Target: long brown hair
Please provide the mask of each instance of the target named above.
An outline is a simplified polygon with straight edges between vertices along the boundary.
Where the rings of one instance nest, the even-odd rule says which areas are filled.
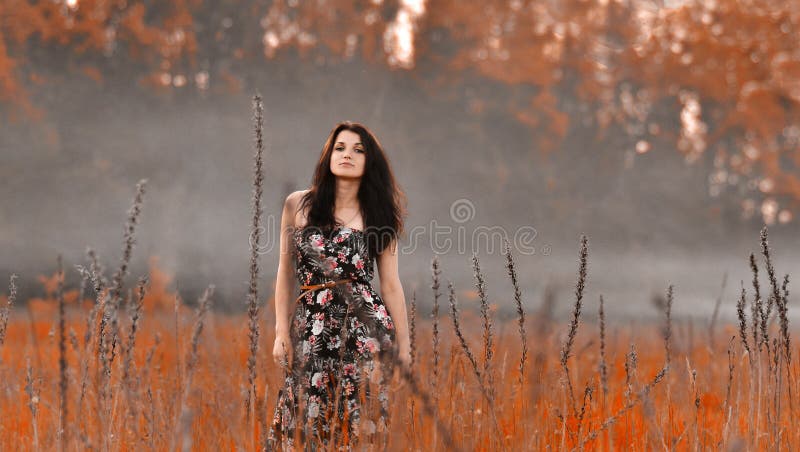
[[[358,134],[366,154],[365,167],[357,195],[364,224],[364,230],[368,248],[371,255],[376,258],[394,238],[398,240],[404,233],[404,218],[406,214],[406,196],[397,184],[381,144],[371,131],[360,123],[345,121],[336,125],[331,131],[324,145],[312,179],[311,188],[301,199],[300,211],[310,206],[306,225],[328,231],[332,230],[337,224],[335,220],[335,176],[330,169],[330,161],[336,138],[342,130],[348,130]]]

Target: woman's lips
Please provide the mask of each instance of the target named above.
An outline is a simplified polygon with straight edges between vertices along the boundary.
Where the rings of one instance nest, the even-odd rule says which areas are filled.
[[[350,163],[344,162],[340,163],[340,166],[346,166],[353,167],[354,165]]]

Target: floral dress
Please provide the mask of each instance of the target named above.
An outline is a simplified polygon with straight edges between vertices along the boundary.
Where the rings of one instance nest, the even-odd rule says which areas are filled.
[[[345,279],[350,281],[330,287],[308,290],[296,304],[290,328],[294,359],[285,374],[284,385],[279,391],[268,438],[269,450],[275,450],[281,445],[293,451],[296,437],[308,445],[328,445],[332,439],[338,445],[346,443],[351,445],[366,438],[373,443],[376,434],[388,432],[388,393],[384,378],[392,375],[393,361],[388,358],[395,342],[394,324],[381,298],[371,285],[374,263],[367,246],[364,231],[347,227],[336,227],[328,230],[308,226],[294,231],[293,238],[297,280],[302,285],[313,285]]]

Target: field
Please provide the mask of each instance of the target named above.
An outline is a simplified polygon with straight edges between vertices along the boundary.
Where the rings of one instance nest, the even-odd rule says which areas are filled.
[[[533,311],[511,322],[494,322],[478,259],[473,259],[479,310],[464,309],[453,286],[444,287],[436,259],[432,264],[432,290],[409,299],[414,361],[411,373],[396,372],[390,382],[391,415],[388,432],[378,431],[366,448],[397,450],[519,450],[790,449],[800,441],[793,422],[798,405],[797,362],[787,323],[788,274],[780,283],[770,261],[766,230],[762,230],[762,258],[750,257],[755,280],[740,290],[738,325],[714,325],[714,318],[699,325],[671,320],[673,287],[667,288],[659,304],[665,315],[659,324],[631,326],[607,322],[602,311],[596,324],[580,321],[587,306],[600,310],[603,301],[583,299],[589,246],[584,238],[579,251],[573,314],[569,321],[558,321],[549,314],[554,300],[546,299]],[[255,316],[214,313],[212,286],[192,309],[169,289],[170,282],[153,261],[149,275],[116,306],[103,303],[115,286],[113,278],[95,298],[86,295],[97,287],[98,263],[93,261],[84,288],[63,288],[60,273],[41,278],[46,298],[15,301],[14,279],[0,318],[0,417],[0,447],[4,450],[113,450],[152,449],[255,450],[263,448],[267,424],[272,418],[276,393],[282,381],[282,370],[267,359],[272,344],[271,299]],[[251,348],[252,317],[260,324],[256,352]],[[517,276],[509,253],[509,283],[516,286]],[[532,303],[518,292],[515,301],[521,308]],[[425,297],[435,313],[416,306]]]

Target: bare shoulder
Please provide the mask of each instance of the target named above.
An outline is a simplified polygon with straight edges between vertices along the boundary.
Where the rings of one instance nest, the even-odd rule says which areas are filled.
[[[304,212],[299,212],[300,202],[304,195],[311,190],[308,189],[291,192],[287,197],[285,202],[286,206],[293,215],[293,226],[301,226],[305,221],[305,217]]]
[[[299,203],[302,198],[309,190],[308,189],[302,190],[295,191],[289,194],[286,199],[285,202],[288,207],[296,208],[299,204]]]

